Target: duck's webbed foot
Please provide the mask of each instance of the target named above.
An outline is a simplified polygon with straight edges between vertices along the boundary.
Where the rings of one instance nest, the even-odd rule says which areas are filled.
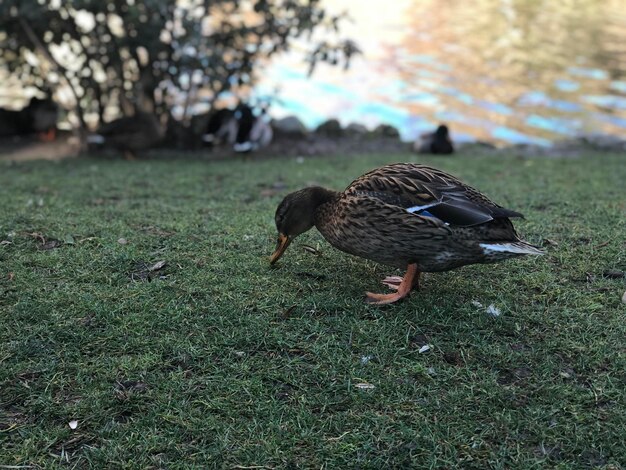
[[[391,290],[398,290],[404,278],[399,276],[388,276],[380,282]],[[421,273],[417,272],[413,279],[412,284],[412,289],[419,289],[420,285],[420,277]]]
[[[409,295],[412,289],[419,286],[419,279],[420,273],[417,269],[417,264],[409,264],[403,278],[395,276],[389,276],[383,280],[382,283],[397,292],[390,294],[377,294],[369,292],[366,292],[366,301],[369,303],[379,305],[387,304],[395,302]]]
[[[388,276],[380,282],[382,283],[382,284],[393,290],[398,290],[399,287],[403,279],[402,277],[398,276]]]

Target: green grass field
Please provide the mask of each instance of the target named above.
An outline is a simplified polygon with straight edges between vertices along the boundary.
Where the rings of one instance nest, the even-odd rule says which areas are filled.
[[[505,206],[527,215],[515,225],[527,240],[547,248],[548,256],[427,275],[422,289],[397,305],[378,307],[364,304],[364,290],[385,291],[379,280],[394,270],[334,251],[314,229],[295,241],[274,269],[267,260],[275,245],[274,210],[285,193],[313,183],[339,189],[367,170],[391,161],[418,161],[414,155],[388,157],[242,160],[213,162],[181,157],[133,162],[85,158],[60,162],[0,163],[0,468],[362,468],[620,468],[625,465],[626,305],[622,303],[626,250],[626,158],[612,154],[575,159],[520,159],[476,156],[419,160],[452,172]],[[484,312],[491,303],[502,311],[497,318]]]

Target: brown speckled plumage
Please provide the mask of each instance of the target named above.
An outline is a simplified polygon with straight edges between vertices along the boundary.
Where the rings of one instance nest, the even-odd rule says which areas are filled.
[[[421,272],[445,271],[469,264],[494,262],[525,254],[541,254],[540,250],[519,239],[509,218],[522,216],[518,213],[501,207],[478,191],[454,177],[434,168],[410,163],[398,163],[377,168],[356,179],[341,193],[319,188],[307,188],[287,196],[276,211],[276,223],[284,246],[276,251],[272,258],[273,263],[280,257],[292,239],[314,225],[329,243],[342,251],[388,265],[401,268],[413,265]]]

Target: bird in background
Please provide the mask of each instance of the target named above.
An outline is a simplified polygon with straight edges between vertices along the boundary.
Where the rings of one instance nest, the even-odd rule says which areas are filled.
[[[543,251],[521,239],[517,234],[511,219],[522,217],[520,213],[500,206],[477,190],[449,174],[428,166],[410,163],[395,163],[375,169],[356,179],[342,193],[320,187],[310,187],[288,194],[279,205],[275,214],[275,221],[278,232],[277,246],[269,261],[275,265],[295,238],[315,226],[330,244],[341,251],[386,265],[406,270],[403,277],[391,276],[384,279],[383,284],[396,292],[387,294],[366,293],[366,301],[373,304],[389,304],[404,298],[415,288],[419,287],[420,273],[446,271],[470,264],[497,262],[525,255],[542,255]]]
[[[235,117],[235,111],[228,108],[221,108],[212,113],[209,119],[206,131],[202,136],[203,143],[214,145],[224,143],[231,145],[234,145],[238,131],[237,119]]]
[[[239,106],[235,114],[239,126],[235,142],[233,149],[239,153],[245,153],[255,151],[268,145],[271,141],[273,137],[273,131],[266,119],[266,107],[260,109],[259,115],[255,115],[251,107],[244,104]]]
[[[232,145],[234,152],[245,153],[255,151],[270,144],[273,137],[273,131],[267,120],[267,114],[264,105],[256,114],[252,107],[244,103],[240,103],[234,110],[223,108],[212,113],[207,126],[206,132],[202,137],[203,142],[213,145],[220,144]]]
[[[426,154],[450,154],[454,153],[454,146],[450,137],[449,128],[444,124],[438,126],[435,132],[423,134],[421,135],[414,145],[414,150],[419,153]]]

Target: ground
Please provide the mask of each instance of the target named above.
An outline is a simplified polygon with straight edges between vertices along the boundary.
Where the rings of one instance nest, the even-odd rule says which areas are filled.
[[[269,268],[268,257],[275,246],[274,210],[284,194],[313,182],[339,190],[368,169],[393,161],[417,161],[416,155],[256,159],[213,162],[181,156],[128,162],[83,157],[59,162],[0,162],[0,468],[113,468],[212,468],[621,468],[626,463],[624,394],[626,362],[624,303],[626,171],[624,156],[600,154],[573,159],[529,159],[471,156],[419,159],[455,174],[505,206],[527,215],[516,225],[525,238],[547,249],[548,255],[428,275],[421,290],[399,304],[377,308],[364,303],[365,290],[385,292],[379,280],[396,271],[335,251],[314,229],[294,242],[276,268]]]

